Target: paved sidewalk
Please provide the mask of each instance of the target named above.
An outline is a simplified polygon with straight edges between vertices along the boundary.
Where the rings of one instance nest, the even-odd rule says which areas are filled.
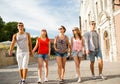
[[[94,80],[91,80],[91,75],[89,67],[89,61],[87,60],[83,60],[81,63],[81,72],[82,82],[80,83],[79,84],[120,84],[120,63],[116,62],[104,62],[104,68],[103,72],[106,77],[107,75],[107,80],[98,79]],[[11,65],[13,66],[4,67],[0,68],[0,84],[18,84],[20,78],[19,77],[18,72],[17,65]],[[75,67],[73,59],[72,61],[67,61],[66,66],[65,80],[64,84],[78,84],[76,81],[78,80],[76,79],[75,74],[76,74]],[[49,60],[49,81],[46,83],[43,84],[58,84],[58,78],[57,69],[57,65],[55,60],[51,60],[50,62]],[[37,63],[33,63],[29,65],[29,70],[26,82],[28,83],[26,84],[37,84],[37,77],[38,79],[37,72]],[[96,61],[95,68],[95,72],[96,76],[98,76],[98,72],[97,63]]]

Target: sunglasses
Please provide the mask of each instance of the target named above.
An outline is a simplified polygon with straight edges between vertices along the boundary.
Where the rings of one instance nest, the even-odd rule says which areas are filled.
[[[59,28],[59,30],[62,30],[64,28]]]
[[[21,24],[19,25],[17,26],[24,26]]]
[[[93,25],[97,25],[94,23],[90,24]]]

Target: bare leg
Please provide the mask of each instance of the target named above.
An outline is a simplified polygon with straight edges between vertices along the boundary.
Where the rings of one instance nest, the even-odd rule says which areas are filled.
[[[66,61],[66,57],[62,58],[62,69],[61,78],[64,79],[65,67]]]
[[[27,75],[28,69],[23,69],[22,72],[23,70],[22,74],[23,72],[23,79],[25,80]]]
[[[101,59],[99,59],[98,62],[99,74],[102,74],[103,66],[103,60]]]
[[[23,79],[23,69],[20,69],[19,72],[21,79]]]
[[[62,58],[59,56],[57,56],[56,59],[58,67],[58,73],[60,81],[62,78],[61,79],[62,68],[63,64],[62,66]]]
[[[96,75],[94,73],[94,61],[90,63],[90,68],[92,75]]]
[[[42,72],[43,60],[42,58],[38,58],[38,75],[41,80],[42,78]]]
[[[79,78],[80,76],[80,66],[81,58],[79,58],[76,56],[75,55],[74,60],[76,67],[76,71]]]
[[[45,72],[45,77],[48,78],[48,60],[44,60],[45,64],[44,62]]]

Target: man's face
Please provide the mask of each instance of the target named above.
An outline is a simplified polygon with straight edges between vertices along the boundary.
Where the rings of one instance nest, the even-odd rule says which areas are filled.
[[[91,23],[90,26],[90,30],[92,30],[90,31],[95,30],[96,23],[95,25],[95,23]]]
[[[18,30],[20,31],[24,31],[24,25],[22,24],[18,24]]]

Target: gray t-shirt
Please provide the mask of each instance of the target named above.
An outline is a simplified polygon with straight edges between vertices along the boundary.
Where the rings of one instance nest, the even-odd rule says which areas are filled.
[[[98,49],[99,47],[99,39],[98,35],[96,31],[92,31],[91,33],[93,42],[95,49]]]

